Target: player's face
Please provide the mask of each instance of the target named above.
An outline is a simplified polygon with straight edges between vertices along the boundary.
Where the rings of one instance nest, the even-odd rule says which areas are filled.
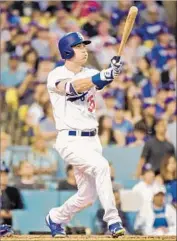
[[[79,64],[82,65],[86,63],[88,58],[88,54],[87,49],[85,44],[79,44],[73,47],[73,49],[75,54],[74,55],[73,60],[74,62]]]

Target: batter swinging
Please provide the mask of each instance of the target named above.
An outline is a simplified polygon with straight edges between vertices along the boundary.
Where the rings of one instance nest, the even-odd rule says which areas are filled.
[[[76,180],[78,188],[78,192],[66,201],[62,206],[51,209],[46,218],[47,224],[51,231],[53,237],[66,237],[64,227],[78,211],[91,204],[99,197],[101,203],[105,211],[103,219],[108,223],[108,227],[113,237],[124,235],[125,231],[121,223],[115,203],[110,176],[110,172],[108,162],[102,155],[102,148],[97,133],[98,124],[95,113],[95,99],[96,91],[101,89],[112,82],[115,76],[119,74],[121,69],[121,65],[116,55],[111,61],[111,67],[100,72],[94,69],[84,67],[88,57],[88,53],[86,47],[92,41],[85,40],[81,34],[77,32],[71,32],[61,38],[58,45],[61,56],[65,61],[65,65],[56,68],[49,73],[48,77],[47,86],[51,101],[58,134],[55,147],[67,164],[73,165]]]

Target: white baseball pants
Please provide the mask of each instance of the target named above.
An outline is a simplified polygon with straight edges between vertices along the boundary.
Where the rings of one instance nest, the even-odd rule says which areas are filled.
[[[70,221],[74,214],[81,210],[87,206],[94,203],[98,196],[103,207],[105,211],[103,219],[106,222],[110,225],[116,222],[121,222],[116,206],[115,208],[115,202],[110,175],[110,170],[108,162],[102,155],[102,147],[99,140],[98,136],[90,137],[72,136],[68,136],[68,131],[64,130],[65,131],[60,131],[57,137],[55,148],[59,153],[61,157],[65,160],[66,164],[70,164],[74,166],[75,176],[78,188],[78,192],[70,198],[60,207],[51,209],[49,213],[51,218],[53,222],[66,224]]]

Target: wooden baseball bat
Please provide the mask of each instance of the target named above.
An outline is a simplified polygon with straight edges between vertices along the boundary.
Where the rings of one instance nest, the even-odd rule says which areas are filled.
[[[138,8],[134,6],[132,6],[129,11],[125,24],[122,37],[120,45],[118,51],[118,56],[120,57],[122,53],[124,47],[131,32],[136,18],[138,12]]]

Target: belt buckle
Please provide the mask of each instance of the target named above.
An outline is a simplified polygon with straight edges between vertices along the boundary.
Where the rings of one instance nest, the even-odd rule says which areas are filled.
[[[82,131],[81,130],[77,130],[76,133],[78,136],[82,136]]]

